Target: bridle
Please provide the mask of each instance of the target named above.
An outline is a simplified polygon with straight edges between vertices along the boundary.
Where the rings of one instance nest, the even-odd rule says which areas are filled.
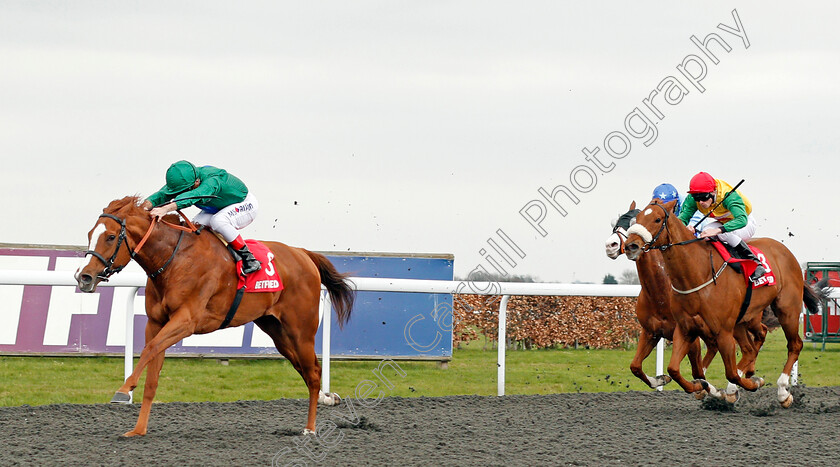
[[[675,243],[669,243],[659,246],[655,246],[653,245],[664,231],[668,233],[668,239],[672,238],[668,225],[668,219],[670,214],[667,209],[665,209],[663,205],[658,203],[651,203],[647,206],[656,206],[663,210],[664,216],[663,221],[655,235],[653,235],[650,241],[645,243],[643,247],[643,251],[648,251],[652,249],[658,249],[663,252],[669,248],[675,246],[680,246],[704,240],[704,238],[697,238]]]
[[[619,254],[623,254],[624,250],[625,242],[627,238],[626,232],[629,227],[630,221],[641,211],[637,209],[633,209],[622,215],[617,220],[612,232],[618,236],[620,241]],[[626,220],[627,225],[626,229],[622,222]]]
[[[658,249],[663,252],[669,248],[675,246],[680,246],[704,240],[706,238],[697,238],[675,243],[669,243],[659,246],[653,246],[663,231],[668,233],[669,241],[671,237],[669,227],[667,226],[670,213],[660,203],[652,203],[648,206],[655,205],[661,208],[665,215],[662,224],[656,234],[652,237],[651,241],[647,242],[643,247],[643,251],[648,251],[651,249]],[[698,291],[713,283],[716,283],[716,279],[722,274],[724,269],[728,266],[728,262],[724,261],[720,268],[715,272],[710,253],[710,264],[712,272],[712,277],[706,282],[698,286],[688,290],[682,290],[678,289],[671,284],[672,290],[680,294],[685,295]],[[741,315],[738,319],[743,315],[743,309]]]
[[[120,223],[120,231],[118,235],[117,244],[116,248],[112,256],[107,260],[99,253],[94,250],[89,250],[85,252],[85,257],[89,254],[97,258],[105,265],[105,269],[96,276],[102,281],[107,282],[110,277],[124,269],[125,265],[114,267],[114,264],[119,253],[123,243],[127,244],[126,225],[125,220],[111,214],[104,213],[99,216],[99,218],[107,217]],[[136,251],[133,251],[129,253],[133,259],[135,257]]]
[[[109,218],[116,221],[120,224],[120,230],[117,240],[117,245],[114,252],[110,258],[106,260],[101,254],[93,250],[89,250],[85,252],[85,256],[89,254],[100,260],[105,266],[104,270],[96,275],[101,282],[107,282],[111,276],[123,270],[126,265],[113,267],[123,244],[128,245],[126,224],[126,220],[109,213],[102,213],[99,218]],[[172,253],[163,266],[153,273],[148,274],[149,278],[153,279],[162,273],[171,263],[180,247],[185,232],[192,232],[199,234],[201,229],[197,229],[178,209],[177,213],[186,220],[187,226],[177,225],[166,221],[160,220],[163,223],[177,229],[181,230],[178,241]],[[159,219],[156,216],[152,221],[149,228],[144,236],[134,249],[130,250],[128,255],[137,262],[137,255],[140,251],[150,236]]]

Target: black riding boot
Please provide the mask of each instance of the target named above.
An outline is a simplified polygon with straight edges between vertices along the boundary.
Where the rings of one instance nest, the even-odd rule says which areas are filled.
[[[242,274],[247,275],[259,271],[261,268],[261,264],[248,249],[247,244],[240,249],[236,251],[242,259],[243,266],[242,267]]]
[[[761,261],[756,256],[743,240],[734,248],[736,252],[741,258],[746,259],[752,260],[756,262],[758,266],[750,277],[751,281],[756,281],[763,276],[766,272]]]

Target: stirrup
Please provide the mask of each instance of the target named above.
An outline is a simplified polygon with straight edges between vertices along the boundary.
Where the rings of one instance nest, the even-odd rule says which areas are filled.
[[[252,257],[252,261],[247,261],[243,259],[243,263],[241,271],[242,275],[246,275],[254,273],[260,271],[262,267],[262,265],[259,261]]]

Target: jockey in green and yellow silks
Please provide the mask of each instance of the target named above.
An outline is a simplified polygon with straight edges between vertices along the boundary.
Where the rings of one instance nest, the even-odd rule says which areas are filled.
[[[758,265],[756,271],[752,274],[751,279],[756,280],[765,273],[762,263],[749,248],[745,242],[752,238],[756,230],[756,223],[752,215],[752,205],[748,199],[738,191],[734,191],[731,185],[722,180],[716,179],[706,172],[700,172],[691,179],[688,192],[690,196],[686,198],[679,215],[679,219],[691,229],[695,230],[694,226],[689,225],[689,221],[696,211],[709,215],[710,222],[704,225],[699,235],[700,238],[706,238],[715,237],[733,248],[737,254],[744,258],[754,260]]]

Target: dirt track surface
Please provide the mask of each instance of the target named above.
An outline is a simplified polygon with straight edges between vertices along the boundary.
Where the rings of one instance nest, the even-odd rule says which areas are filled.
[[[319,422],[334,431],[306,438],[298,435],[305,421],[305,400],[246,401],[230,403],[166,403],[153,406],[149,434],[142,438],[122,439],[118,435],[132,428],[140,407],[103,404],[0,407],[0,465],[273,465],[476,465],[645,465],[683,462],[688,465],[836,465],[840,444],[840,387],[793,389],[797,400],[791,409],[781,409],[775,401],[775,387],[766,387],[756,393],[744,395],[734,407],[694,400],[691,396],[676,391],[493,397],[461,396],[438,398],[385,398],[369,409],[355,404],[355,418],[344,402],[340,407],[320,407]]]

